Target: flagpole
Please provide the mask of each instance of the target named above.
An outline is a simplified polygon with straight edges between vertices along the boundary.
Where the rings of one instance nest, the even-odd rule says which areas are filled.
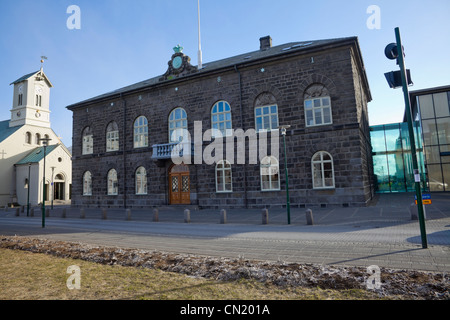
[[[201,42],[200,25],[200,3],[199,5],[200,0],[198,0],[198,42],[199,40],[198,47],[198,69],[202,69],[202,59]]]

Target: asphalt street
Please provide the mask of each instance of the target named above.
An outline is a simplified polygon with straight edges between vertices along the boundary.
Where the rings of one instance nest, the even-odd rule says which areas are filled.
[[[85,217],[81,218],[79,208],[57,206],[43,219],[39,208],[35,208],[33,218],[20,210],[18,217],[15,209],[0,210],[0,235],[7,236],[15,235],[92,244],[113,247],[138,248],[148,250],[221,257],[333,265],[366,267],[372,265],[389,268],[444,272],[450,272],[450,194],[432,194],[432,204],[426,206],[426,234],[427,248],[424,249],[418,221],[411,219],[410,207],[414,199],[414,193],[398,194],[380,194],[368,207],[324,208],[312,208],[314,224],[308,226],[305,213],[307,208],[291,207],[289,225],[286,208],[269,209],[268,224],[262,224],[262,209],[230,209],[226,211],[227,223],[220,223],[220,209],[199,210],[190,206],[190,223],[185,222],[184,207],[159,207],[159,221],[153,221],[153,209],[109,209],[105,212],[98,208],[85,208]],[[63,208],[67,214],[62,218]]]

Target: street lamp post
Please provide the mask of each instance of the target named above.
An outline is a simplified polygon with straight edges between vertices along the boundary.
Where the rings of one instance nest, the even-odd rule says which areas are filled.
[[[30,180],[30,175],[31,163],[28,163],[28,182],[27,199],[27,217],[29,216],[30,202],[30,189],[31,185]]]
[[[54,188],[54,169],[57,168],[53,166],[51,167],[52,171],[52,183],[51,181],[52,187],[52,193],[51,208],[53,211],[53,203],[55,191]]]
[[[283,135],[284,151],[285,168],[286,184],[286,192],[287,210],[287,214],[288,224],[290,224],[290,207],[289,188],[288,175],[287,160],[286,143],[285,139],[286,133],[286,129],[290,128],[290,125],[280,126],[282,137]]]
[[[399,28],[395,28],[396,43],[392,43],[387,46],[385,50],[385,54],[387,58],[392,60],[397,59],[397,63],[400,67],[400,71],[387,73],[385,75],[391,88],[402,87],[404,96],[406,117],[408,125],[414,174],[416,195],[419,220],[422,243],[422,248],[427,248],[427,241],[424,217],[421,187],[420,183],[421,183],[417,159],[415,141],[410,99],[408,88],[408,84],[411,83],[409,71],[405,68],[404,51],[401,40]],[[398,72],[401,76],[398,77]]]
[[[52,140],[49,138],[42,138],[38,140],[43,142],[44,152],[44,158],[43,177],[43,194],[42,213],[42,228],[45,228],[45,197],[46,193],[45,182],[45,176],[46,158],[46,147],[48,146],[48,142]]]

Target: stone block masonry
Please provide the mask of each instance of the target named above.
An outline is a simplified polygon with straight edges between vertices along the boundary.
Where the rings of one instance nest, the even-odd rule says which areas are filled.
[[[331,41],[323,41],[300,50],[284,50],[288,45],[249,54],[253,58],[235,57],[205,65],[201,71],[190,68],[188,74],[166,74],[167,80],[161,81],[156,78],[98,97],[68,107],[73,113],[73,168],[72,205],[77,207],[122,208],[148,208],[171,205],[178,199],[174,195],[182,180],[171,181],[172,159],[153,159],[153,145],[169,143],[170,113],[177,108],[183,108],[187,114],[186,124],[188,132],[194,137],[194,121],[201,121],[204,131],[213,127],[212,107],[219,101],[225,101],[231,106],[231,128],[245,130],[257,128],[257,107],[277,105],[276,118],[266,118],[262,121],[276,121],[275,130],[281,125],[290,125],[285,138],[291,206],[307,208],[318,206],[365,206],[374,193],[371,165],[371,151],[367,107],[371,99],[357,38],[344,38]],[[259,158],[257,164],[249,164],[250,141],[245,142],[246,164],[237,164],[235,151],[228,189],[224,191],[220,182],[223,177],[215,165],[199,164],[188,165],[188,179],[184,181],[188,191],[183,195],[185,204],[205,208],[264,208],[286,206],[286,186],[283,143],[280,138],[279,145],[278,171],[272,176],[274,188],[264,191]],[[143,115],[147,118],[148,145],[143,147],[135,148],[135,119]],[[328,97],[331,105],[330,120],[325,114],[325,109],[316,108],[310,115],[306,109],[305,100]],[[106,152],[108,124],[113,121],[118,125],[119,148],[115,151]],[[93,142],[93,154],[82,155],[83,129],[91,127]],[[108,195],[108,173],[113,168],[117,173],[117,194]],[[136,174],[139,167],[145,168],[147,182],[144,194],[137,192],[139,181]],[[311,160],[319,151],[331,155],[331,164],[314,165]],[[91,193],[84,192],[84,173],[91,172]],[[203,141],[200,150],[205,151],[211,141]],[[327,185],[320,187],[314,185],[314,181],[326,181]],[[317,125],[310,125],[311,117],[315,119]],[[267,148],[270,153],[270,142]]]

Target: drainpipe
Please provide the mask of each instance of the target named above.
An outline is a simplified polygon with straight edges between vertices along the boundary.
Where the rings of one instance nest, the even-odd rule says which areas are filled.
[[[234,65],[234,70],[238,73],[239,83],[239,87],[240,107],[240,123],[241,129],[245,131],[245,129],[243,123],[243,115],[242,96],[242,85],[241,74],[237,67],[237,65]],[[244,169],[243,174],[244,172],[244,198],[245,208],[248,208],[247,186],[247,168],[245,162],[243,167]]]

